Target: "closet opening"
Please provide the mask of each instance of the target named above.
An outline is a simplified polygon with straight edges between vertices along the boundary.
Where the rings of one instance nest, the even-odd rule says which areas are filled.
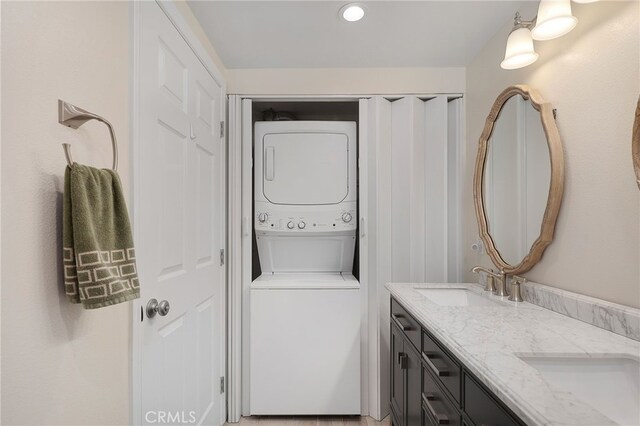
[[[251,109],[252,123],[252,129],[255,129],[255,123],[261,121],[348,121],[356,123],[356,148],[359,144],[359,104],[357,100],[339,101],[328,100],[324,101],[312,101],[298,100],[292,101],[270,100],[253,100]],[[255,229],[252,228],[252,252],[251,261],[252,265],[251,278],[253,282],[262,274]],[[356,237],[355,251],[352,272],[355,279],[359,279],[359,239]],[[358,173],[356,169],[356,193],[359,200],[359,188]],[[257,213],[255,207],[255,198],[252,197],[252,214],[254,218]],[[252,170],[252,181],[255,181],[255,166]],[[359,235],[359,221],[357,221],[356,235]],[[255,148],[255,140],[253,140],[253,152]],[[355,219],[359,218],[359,210]],[[357,159],[360,153],[356,152]]]

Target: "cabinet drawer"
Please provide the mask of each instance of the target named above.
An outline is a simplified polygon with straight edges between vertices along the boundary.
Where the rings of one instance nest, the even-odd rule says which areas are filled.
[[[465,374],[464,411],[475,425],[510,426],[518,426],[521,424],[513,418],[493,397],[487,390],[473,379],[469,375]]]
[[[420,351],[421,347],[420,335],[421,333],[421,328],[417,321],[393,298],[391,301],[391,321],[395,323],[404,333],[412,344]]]
[[[461,401],[461,369],[458,363],[443,350],[429,334],[423,332],[422,339],[422,358],[427,369],[440,380],[443,386],[450,392],[454,399],[459,405]]]
[[[445,392],[437,383],[435,377],[424,367],[423,372],[422,406],[423,412],[423,424],[426,426],[448,425],[461,426],[461,418],[458,410],[454,404],[450,401]]]

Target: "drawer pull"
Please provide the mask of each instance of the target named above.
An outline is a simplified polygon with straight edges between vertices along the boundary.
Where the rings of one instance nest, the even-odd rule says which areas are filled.
[[[400,366],[402,370],[407,369],[408,366],[407,359],[408,358],[406,353],[401,352],[399,353],[398,354],[398,363]]]
[[[436,376],[440,377],[447,376],[449,375],[449,371],[445,368],[446,369],[440,369],[434,364],[429,355],[428,355],[424,352],[422,352],[422,357],[423,359]]]
[[[422,396],[423,403],[426,408],[438,425],[449,424],[449,420],[447,416],[443,414],[438,414],[430,402],[436,399],[435,395],[431,393],[423,393]]]
[[[395,314],[391,314],[391,318],[398,327],[403,331],[411,331],[411,327],[410,325],[404,318],[396,316]],[[404,321],[405,323],[402,322]]]

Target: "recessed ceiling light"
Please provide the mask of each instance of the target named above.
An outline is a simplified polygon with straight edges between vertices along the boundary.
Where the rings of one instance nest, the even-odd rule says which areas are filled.
[[[343,6],[340,10],[339,14],[341,18],[349,22],[353,22],[358,21],[364,17],[365,13],[364,7],[360,4],[356,3],[351,3]]]

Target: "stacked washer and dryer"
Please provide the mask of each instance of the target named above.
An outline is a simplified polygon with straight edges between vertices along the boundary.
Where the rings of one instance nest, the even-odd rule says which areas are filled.
[[[252,415],[360,415],[360,346],[361,306],[360,285],[352,274],[357,232],[357,186],[356,123],[340,121],[281,121],[255,123],[254,184],[255,217],[254,224],[262,274],[250,286],[250,410]]]

